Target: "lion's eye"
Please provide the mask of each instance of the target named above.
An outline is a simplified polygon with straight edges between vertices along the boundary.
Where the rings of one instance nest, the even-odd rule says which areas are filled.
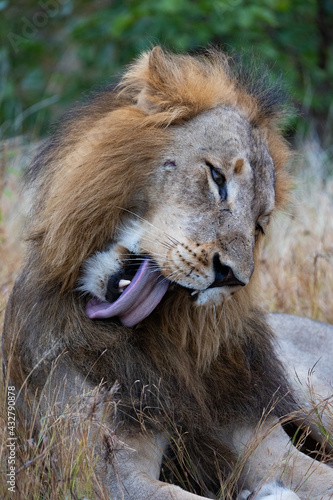
[[[213,168],[211,169],[212,177],[214,181],[219,187],[225,184],[225,179],[224,175],[217,171],[217,170]]]
[[[227,197],[227,193],[226,180],[225,176],[214,167],[210,162],[206,161],[206,165],[210,168],[213,181],[215,182],[219,189],[219,193],[222,200],[223,201],[225,201]]]
[[[263,228],[260,224],[257,223],[256,228],[256,233],[260,233],[264,235],[265,235],[265,232]]]
[[[256,239],[259,235],[260,234],[265,235],[265,230],[267,227],[269,223],[270,219],[270,213],[267,213],[267,214],[260,216],[260,217],[257,221],[255,229],[256,237]]]

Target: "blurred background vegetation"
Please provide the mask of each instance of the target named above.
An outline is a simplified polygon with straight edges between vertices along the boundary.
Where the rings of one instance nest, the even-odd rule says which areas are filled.
[[[222,46],[226,50],[244,51],[247,57],[254,53],[271,68],[272,74],[277,77],[282,74],[299,116],[291,122],[289,134],[305,126],[314,129],[327,149],[332,138],[331,127],[333,119],[332,91],[333,71],[333,0],[81,0],[0,0],[0,32],[1,42],[0,57],[0,134],[5,138],[24,134],[31,139],[45,135],[49,126],[67,107],[90,89],[111,81],[138,53],[156,43],[180,52],[197,50],[210,44]]]

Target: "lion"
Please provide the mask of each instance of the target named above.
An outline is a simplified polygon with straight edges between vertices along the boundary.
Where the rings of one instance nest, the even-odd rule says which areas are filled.
[[[278,126],[284,109],[280,90],[263,75],[256,79],[217,48],[200,55],[173,55],[156,46],[132,64],[116,87],[109,87],[72,111],[36,157],[27,175],[34,190],[33,205],[27,227],[27,250],[24,266],[11,294],[5,316],[3,351],[9,384],[21,390],[17,406],[26,419],[46,412],[52,400],[60,414],[71,400],[83,400],[94,391],[104,395],[113,388],[112,402],[96,405],[89,444],[96,447],[96,472],[109,499],[191,500],[222,497],[221,488],[236,476],[236,487],[222,498],[277,500],[328,499],[333,497],[333,469],[296,449],[285,430],[290,424],[307,426],[309,421],[287,376],[268,319],[260,307],[258,269],[260,247],[274,213],[286,204],[291,183],[286,167],[291,154]],[[164,473],[167,463],[183,463],[189,456],[194,472],[181,484],[175,475]],[[181,434],[186,454],[172,445],[177,433]],[[117,438],[117,446],[110,446],[109,433]]]

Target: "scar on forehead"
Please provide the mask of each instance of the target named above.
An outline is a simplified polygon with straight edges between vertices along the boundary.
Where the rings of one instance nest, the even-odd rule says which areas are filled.
[[[236,174],[240,174],[244,165],[244,160],[240,158],[239,157],[236,161],[234,168],[234,173]]]

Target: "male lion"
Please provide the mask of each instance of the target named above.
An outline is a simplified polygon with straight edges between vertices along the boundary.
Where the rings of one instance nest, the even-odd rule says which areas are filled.
[[[158,46],[131,66],[116,89],[108,89],[72,113],[35,159],[28,175],[35,186],[35,197],[28,230],[28,249],[24,268],[16,283],[6,311],[3,349],[11,386],[24,387],[32,411],[46,412],[51,400],[60,413],[70,400],[86,398],[93,390],[105,394],[115,385],[112,403],[96,405],[94,428],[103,422],[104,435],[91,430],[91,447],[100,435],[95,466],[109,498],[190,500],[219,497],[222,488],[233,476],[239,482],[232,498],[283,499],[330,499],[333,494],[333,471],[326,464],[319,464],[293,447],[279,422],[288,417],[300,422],[299,408],[274,349],[274,335],[256,300],[258,248],[274,211],[286,201],[289,183],[284,167],[290,154],[277,126],[281,105],[278,91],[265,87],[265,77],[254,83],[223,54],[214,50],[197,57],[165,54]],[[181,488],[165,466],[190,461],[192,474],[188,474]],[[172,446],[177,433],[182,436],[183,449]],[[106,434],[116,435],[118,444],[112,448]],[[22,389],[21,412],[28,408]],[[169,482],[162,481],[161,468]]]

